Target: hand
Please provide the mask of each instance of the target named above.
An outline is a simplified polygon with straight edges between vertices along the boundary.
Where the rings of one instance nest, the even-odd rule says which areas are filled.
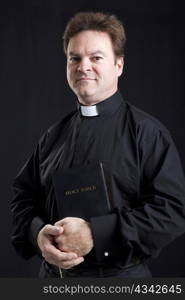
[[[78,255],[70,250],[68,253],[61,251],[56,247],[55,242],[55,238],[59,236],[62,236],[64,230],[62,226],[54,226],[47,224],[40,231],[37,238],[37,242],[40,249],[42,253],[42,255],[48,263],[52,264],[64,269],[68,269],[81,263],[84,261],[84,257],[78,257]]]
[[[89,223],[84,220],[80,218],[71,217],[67,217],[55,223],[55,227],[56,226],[60,228],[62,226],[63,230],[62,234],[55,237],[55,241],[57,246],[61,251],[70,252],[76,253],[79,257],[84,256],[90,252],[93,247],[93,242],[91,229]]]

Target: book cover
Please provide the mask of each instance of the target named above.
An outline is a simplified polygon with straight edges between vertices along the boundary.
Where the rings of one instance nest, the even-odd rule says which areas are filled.
[[[54,188],[57,204],[59,216],[61,219],[65,217],[77,217],[82,218],[86,220],[94,216],[98,216],[108,214],[110,210],[110,203],[104,174],[103,165],[100,161],[99,163],[95,163],[84,166],[73,167],[68,169],[59,169],[53,176],[53,182]]]

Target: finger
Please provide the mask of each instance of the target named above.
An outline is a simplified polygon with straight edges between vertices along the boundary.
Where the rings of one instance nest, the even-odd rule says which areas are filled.
[[[53,236],[57,235],[56,236],[62,233],[63,231],[63,227],[61,226],[54,226],[49,224],[47,225],[43,228],[43,232],[44,234],[55,235]]]
[[[54,225],[57,226],[61,226],[65,224],[66,222],[66,218],[61,220],[60,220],[55,223]]]
[[[79,257],[76,259],[74,259],[70,261],[63,261],[63,262],[59,264],[59,268],[60,267],[64,269],[69,269],[77,265],[78,265],[84,261],[84,258],[83,257]]]
[[[49,257],[49,258],[46,259],[48,263],[49,262],[51,264],[56,265],[56,266],[61,268],[64,269],[69,269],[77,265],[78,265],[84,261],[84,259],[85,258],[81,257],[77,259],[66,262],[65,261],[61,262],[59,262],[55,260],[54,259]]]
[[[60,226],[75,220],[80,218],[70,217],[66,217],[56,222],[54,225],[59,225]]]
[[[66,237],[63,233],[62,235],[55,236],[54,239],[55,243],[57,243],[58,247],[60,247],[58,246],[66,243]]]
[[[44,255],[45,259],[47,256],[47,258],[49,257],[54,259],[58,261],[68,261],[66,260],[76,259],[78,257],[76,253],[72,252],[63,252],[58,249],[53,245],[48,243],[45,247],[44,250]]]

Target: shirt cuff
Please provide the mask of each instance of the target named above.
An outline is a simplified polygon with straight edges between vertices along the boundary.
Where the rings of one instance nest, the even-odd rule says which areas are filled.
[[[97,261],[100,262],[105,262],[108,260],[113,260],[118,259],[118,258],[121,254],[122,251],[119,245],[120,245],[119,229],[117,225],[117,215],[114,213],[110,214],[110,215],[94,217],[90,219],[91,226],[94,243],[94,247]]]
[[[46,225],[44,221],[39,217],[37,216],[38,217],[34,217],[30,225],[29,235],[29,239],[32,244],[34,247],[38,255],[42,257],[42,254],[37,242],[37,237],[39,232],[42,228],[43,227]]]

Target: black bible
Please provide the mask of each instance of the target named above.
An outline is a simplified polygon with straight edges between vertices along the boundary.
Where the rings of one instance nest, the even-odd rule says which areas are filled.
[[[104,215],[110,213],[110,203],[102,162],[98,163],[95,163],[84,166],[73,167],[68,169],[59,169],[53,176],[53,182],[56,199],[57,202],[58,212],[60,219],[67,217],[77,217],[89,220],[91,217]]]

